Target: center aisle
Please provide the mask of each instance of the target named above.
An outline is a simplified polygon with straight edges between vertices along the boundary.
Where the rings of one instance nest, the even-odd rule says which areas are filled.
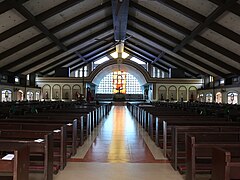
[[[131,115],[125,106],[114,106],[104,123],[96,139],[93,143],[91,147],[82,161],[93,162],[142,162],[140,163],[149,162],[158,162],[154,158],[147,146],[142,137],[139,133],[138,128]]]
[[[101,125],[95,131],[97,137],[92,137],[92,142],[86,142],[84,147],[83,147],[78,150],[79,154],[85,151],[83,155],[78,155],[68,161],[67,167],[64,170],[54,177],[54,180],[63,180],[67,179],[71,180],[86,179],[97,179],[110,180],[127,179],[132,180],[136,179],[141,180],[149,179],[153,180],[156,179],[169,180],[167,179],[176,180],[183,180],[182,176],[176,171],[174,171],[169,163],[165,159],[155,160],[155,159],[145,142],[146,139],[144,134],[125,106],[113,106],[113,107],[108,116],[103,120]]]

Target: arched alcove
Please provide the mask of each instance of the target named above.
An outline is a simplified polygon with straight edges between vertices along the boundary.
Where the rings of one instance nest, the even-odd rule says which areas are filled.
[[[167,99],[167,88],[164,86],[160,86],[158,89],[158,96],[159,100],[161,100],[162,101]]]
[[[55,99],[60,99],[61,97],[60,96],[61,92],[61,88],[60,85],[56,84],[52,87],[52,98]]]
[[[50,99],[51,97],[51,89],[50,85],[47,84],[43,86],[42,89],[42,98],[45,99]]]
[[[74,85],[72,88],[72,99],[73,99],[77,100],[80,99],[81,93],[81,87],[78,85]]]
[[[193,86],[192,85],[189,89],[189,101],[196,101],[197,97],[197,88]]]
[[[70,99],[71,91],[71,87],[68,85],[64,85],[62,88],[62,99],[66,99],[66,100]]]
[[[184,102],[182,101],[187,101],[187,88],[184,86],[180,86],[178,90],[178,97],[179,101]]]
[[[177,88],[174,86],[170,86],[168,90],[168,97],[170,101],[176,101],[177,99]]]

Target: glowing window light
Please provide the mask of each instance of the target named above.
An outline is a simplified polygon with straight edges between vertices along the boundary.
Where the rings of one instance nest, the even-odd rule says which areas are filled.
[[[122,53],[122,58],[125,59],[129,56],[129,54],[125,52]]]
[[[119,53],[115,52],[110,54],[114,59],[118,58],[118,54]]]
[[[94,62],[94,64],[102,64],[104,62],[108,61],[110,59],[106,56]]]
[[[139,64],[143,64],[141,65],[145,64],[146,64],[146,63],[134,57],[133,56],[130,60],[135,62]]]

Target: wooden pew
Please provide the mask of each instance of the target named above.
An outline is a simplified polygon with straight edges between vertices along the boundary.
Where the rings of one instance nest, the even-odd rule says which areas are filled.
[[[156,145],[161,147],[163,150],[164,155],[166,158],[167,143],[168,145],[168,138],[170,138],[171,132],[171,126],[179,125],[186,125],[190,126],[191,125],[195,126],[199,125],[200,126],[205,124],[206,125],[210,124],[209,125],[213,126],[216,124],[221,125],[230,123],[231,125],[231,122],[226,122],[225,120],[227,119],[223,118],[204,117],[198,116],[193,116],[195,117],[189,116],[173,116],[169,117],[163,117],[160,121],[157,117],[156,121],[156,125],[155,140]],[[236,123],[235,125],[240,125],[240,123]],[[170,142],[171,142],[171,138],[169,141]]]
[[[31,132],[23,131],[19,132],[9,131],[0,131],[0,145],[2,142],[7,143],[24,143],[28,145],[30,150],[30,157],[36,157],[31,155],[31,154],[35,155],[37,154],[41,155],[40,154],[44,156],[43,163],[43,165],[33,162],[31,158],[30,159],[30,171],[43,172],[44,174],[44,180],[53,180],[53,172],[54,168],[53,163],[53,136],[51,133],[45,134],[47,133],[35,132]],[[40,142],[35,141],[38,139],[43,139],[43,141],[38,141]]]
[[[22,123],[26,123],[43,124],[53,124],[66,125],[67,133],[67,142],[71,144],[71,149],[72,155],[75,155],[77,150],[77,146],[78,142],[77,138],[78,128],[77,130],[78,125],[78,121],[76,119],[72,119],[68,118],[69,119],[61,118],[56,118],[46,117],[40,116],[42,117],[34,116],[29,116],[23,117],[25,116],[21,116],[18,118],[12,118],[4,119],[0,119],[0,122]]]
[[[17,143],[1,142],[0,145],[0,152],[4,152],[5,155],[6,152],[14,155],[14,158],[11,160],[5,160],[1,159],[3,158],[1,155],[0,160],[0,173],[12,173],[13,178],[11,179],[14,180],[28,180],[29,178],[29,148],[26,144],[22,143]],[[0,179],[4,179],[5,178],[0,175]]]
[[[174,169],[176,170],[180,163],[181,164],[185,164],[186,151],[185,144],[186,139],[185,138],[187,133],[199,133],[218,132],[240,132],[240,123],[237,127],[233,124],[223,124],[222,122],[216,123],[205,123],[207,124],[201,123],[197,124],[193,122],[192,124],[188,123],[189,124],[184,124],[184,123],[180,125],[171,127],[171,137],[172,141],[170,149],[171,149],[170,154],[168,154],[168,156]]]
[[[19,131],[24,130],[45,132],[48,133],[52,133],[53,135],[54,140],[54,156],[55,158],[53,159],[59,158],[59,162],[60,168],[62,171],[65,167],[67,162],[67,153],[66,130],[66,125],[52,124],[41,124],[21,123],[14,123],[16,122],[10,123],[12,124],[0,122],[0,130],[14,130]],[[58,143],[59,144],[59,147],[55,147],[56,146],[58,146],[56,143]]]
[[[217,147],[213,148],[212,159],[212,173],[211,180],[223,180],[240,179],[240,149],[239,151],[240,145],[237,147],[231,147],[231,146],[223,148]]]
[[[211,171],[212,149],[214,147],[226,147],[230,146],[233,147],[234,145],[239,148],[240,142],[240,133],[238,132],[222,132],[212,133],[208,132],[210,133],[198,133],[188,134],[186,140],[186,148],[187,152],[186,157],[187,157],[186,170],[186,180],[195,180],[196,178],[195,176],[196,172],[209,172]]]

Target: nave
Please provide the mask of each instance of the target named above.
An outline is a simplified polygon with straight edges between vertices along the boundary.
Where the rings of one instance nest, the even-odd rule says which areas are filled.
[[[134,179],[143,180],[147,179],[152,180],[158,179],[167,180],[169,179],[174,180],[180,180],[184,178],[177,172],[173,170],[171,166],[166,159],[162,156],[161,150],[155,146],[155,145],[149,137],[137,123],[133,118],[125,106],[113,106],[109,114],[93,132],[83,146],[79,148],[76,156],[70,159],[65,169],[54,176],[54,180],[61,180],[96,179],[101,180]]]

